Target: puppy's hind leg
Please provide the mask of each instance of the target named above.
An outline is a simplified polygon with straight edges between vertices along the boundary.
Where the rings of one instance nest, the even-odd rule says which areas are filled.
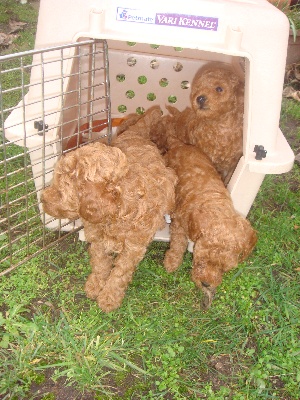
[[[90,263],[92,267],[92,272],[89,276],[85,284],[85,290],[87,297],[92,299],[96,299],[100,292],[103,288],[110,274],[113,264],[113,255],[107,254],[104,247],[103,242],[92,242],[89,250],[90,256]]]
[[[186,235],[184,230],[177,220],[176,218],[171,222],[170,229],[170,247],[167,251],[165,255],[164,262],[164,267],[168,272],[172,272],[176,270],[182,263],[184,254],[187,248],[188,242],[188,238]]]

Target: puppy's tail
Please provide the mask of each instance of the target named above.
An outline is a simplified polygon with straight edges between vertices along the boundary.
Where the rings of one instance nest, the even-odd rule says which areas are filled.
[[[122,122],[118,127],[116,131],[117,136],[119,135],[130,128],[132,126],[136,124],[143,116],[135,113],[131,114],[129,114]]]
[[[172,106],[166,105],[166,109],[169,111],[169,115],[161,116],[161,109],[160,112],[160,118],[155,120],[150,129],[150,138],[157,146],[162,154],[164,154],[169,150],[174,147],[178,146],[182,143],[176,136],[176,132],[175,128],[177,120],[181,114],[179,110]],[[157,106],[156,106],[149,110],[149,113],[153,119],[153,113]],[[144,116],[146,117],[147,112]]]
[[[183,143],[176,137],[176,133],[174,128],[177,120],[181,113],[175,107],[169,106],[166,107],[171,115],[162,116],[162,109],[158,106],[153,106],[145,112],[142,116],[138,116],[137,114],[129,115],[119,127],[117,131],[118,136],[127,131],[133,132],[146,139],[149,139],[156,144],[162,154],[166,153],[171,147],[176,147]]]
[[[134,118],[129,119],[126,128],[122,131],[128,130],[137,133],[142,137],[146,139],[151,139],[151,132],[156,129],[156,127],[160,121],[162,114],[161,110],[159,106],[154,106],[146,111],[142,116]]]
[[[172,106],[166,105],[166,108],[169,112],[171,117],[175,117],[175,118],[179,116],[180,115],[180,111],[176,108]]]

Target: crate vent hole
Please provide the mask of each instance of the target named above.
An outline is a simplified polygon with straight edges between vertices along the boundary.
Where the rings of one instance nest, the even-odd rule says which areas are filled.
[[[159,85],[162,87],[167,87],[169,83],[168,79],[166,78],[161,78],[159,82]]]
[[[118,107],[118,111],[121,113],[125,113],[127,110],[127,109],[126,105],[119,105]]]
[[[177,101],[177,97],[173,95],[172,95],[168,97],[168,102],[172,104],[175,104]]]
[[[156,95],[153,93],[148,93],[147,95],[147,99],[150,101],[154,101],[156,99]]]
[[[173,68],[175,72],[179,72],[183,69],[183,65],[179,62],[176,62],[173,67]]]
[[[129,57],[127,60],[127,65],[131,67],[135,66],[137,62],[136,58],[134,57]]]
[[[150,67],[153,69],[158,69],[159,67],[159,62],[155,59],[150,62]]]
[[[145,109],[143,107],[139,107],[136,109],[136,113],[140,115],[144,114],[145,113]]]
[[[119,74],[116,76],[116,80],[119,82],[124,82],[125,80],[125,75],[123,74]]]
[[[141,76],[139,76],[138,79],[138,83],[141,84],[146,84],[147,82],[147,77],[143,75]]]
[[[190,87],[190,82],[188,81],[182,81],[181,84],[181,88],[184,89],[189,89]]]
[[[131,99],[135,97],[135,92],[132,90],[128,90],[126,93],[126,97],[129,99]]]

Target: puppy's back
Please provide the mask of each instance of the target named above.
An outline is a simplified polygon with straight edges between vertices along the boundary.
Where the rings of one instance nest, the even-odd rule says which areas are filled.
[[[175,185],[177,181],[177,177],[173,170],[167,167],[164,159],[157,147],[150,139],[150,132],[161,118],[161,112],[159,107],[153,107],[144,114],[142,118],[138,118],[137,122],[132,125],[130,125],[112,141],[112,146],[119,148],[126,156],[129,166],[129,173],[127,177],[131,184],[132,189],[126,188],[126,190],[136,192],[138,186],[143,187],[143,198],[148,206],[148,211],[156,209],[158,215],[161,209],[164,213],[170,213],[174,207],[175,199]]]
[[[210,206],[206,199],[208,196],[211,201],[225,201],[231,203],[231,198],[223,183],[219,174],[208,157],[199,149],[191,145],[181,144],[170,149],[166,156],[167,165],[174,169],[178,177],[178,181],[176,189],[176,202],[178,207],[182,208],[184,203],[186,208],[192,207],[196,204],[200,207],[204,207],[204,205],[209,208]]]
[[[176,189],[176,203],[175,216],[178,220],[189,238],[194,242],[201,238],[203,248],[211,249],[218,249],[221,255],[221,250],[234,255],[234,262],[230,262],[224,266],[224,271],[228,270],[237,264],[237,260],[241,261],[249,255],[253,248],[257,240],[256,233],[249,222],[239,214],[235,209],[229,192],[225,187],[220,176],[206,155],[192,145],[183,145],[172,148],[166,155],[167,164],[174,169],[178,177],[178,183]]]

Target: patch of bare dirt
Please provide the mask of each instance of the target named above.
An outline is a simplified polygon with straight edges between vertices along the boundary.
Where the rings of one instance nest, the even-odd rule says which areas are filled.
[[[65,378],[60,378],[56,381],[52,380],[53,371],[54,370],[50,369],[45,372],[45,380],[41,383],[33,383],[31,386],[30,395],[34,395],[35,400],[42,400],[47,395],[52,395],[53,399],[74,400],[95,400],[95,395],[89,392],[82,393],[72,386],[68,386],[67,382]]]
[[[300,127],[300,121],[289,117],[282,125],[282,130],[289,144],[293,150],[296,155],[300,152],[300,137],[299,133]]]
[[[13,42],[19,37],[19,32],[25,29],[29,25],[25,22],[19,21],[14,14],[9,10],[5,10],[9,18],[9,23],[0,23],[0,56],[2,51],[5,51],[6,55],[13,51]],[[38,11],[40,4],[40,0],[32,0],[27,2],[33,8]]]
[[[0,24],[0,49],[3,48],[8,48],[18,36],[18,33],[26,27],[27,23],[18,21],[13,19],[11,19],[8,24]]]
[[[31,0],[30,3],[32,7],[38,11],[40,6],[40,0]]]
[[[292,63],[294,64],[287,65],[286,69],[285,78],[285,83],[288,85],[284,88],[283,92],[283,97],[291,98],[297,101],[300,101],[300,62],[298,63]]]

